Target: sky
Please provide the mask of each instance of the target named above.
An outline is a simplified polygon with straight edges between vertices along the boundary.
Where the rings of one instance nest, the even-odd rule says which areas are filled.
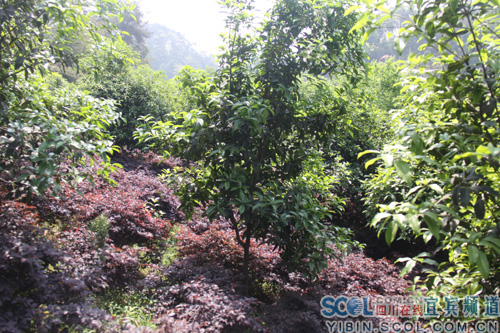
[[[204,53],[213,55],[218,53],[218,47],[222,43],[218,35],[224,31],[225,24],[224,19],[224,15],[221,11],[221,7],[217,4],[217,0],[138,0],[139,5],[143,12],[146,20],[150,23],[159,23],[168,27],[184,35],[193,45],[196,50]],[[272,0],[257,0],[255,3],[257,8],[265,12],[272,4]]]

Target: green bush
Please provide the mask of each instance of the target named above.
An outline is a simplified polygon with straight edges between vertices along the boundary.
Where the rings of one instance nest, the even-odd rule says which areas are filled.
[[[109,236],[109,230],[110,224],[107,219],[108,219],[106,215],[102,214],[95,218],[96,219],[90,221],[89,224],[89,230],[93,231],[95,234],[96,240],[96,244],[98,247],[102,249],[104,247],[106,240]]]
[[[118,115],[114,110],[112,101],[96,99],[77,89],[61,86],[54,90],[55,81],[64,82],[59,78],[51,82],[51,89],[37,76],[36,72],[47,73],[48,66],[55,65],[65,67],[75,65],[75,58],[68,46],[83,35],[98,43],[104,39],[100,32],[107,30],[112,40],[119,40],[115,33],[115,26],[109,21],[113,13],[119,13],[122,8],[114,0],[104,0],[91,5],[84,1],[55,0],[46,2],[30,0],[22,1],[6,0],[0,4],[0,101],[0,173],[2,181],[17,193],[39,194],[50,187],[56,194],[62,181],[80,181],[86,178],[91,180],[90,173],[82,171],[87,160],[94,164],[100,155],[104,167],[101,173],[106,177],[115,167],[109,163],[108,154],[113,151],[112,141],[105,129],[117,120]],[[61,164],[69,159],[69,165]]]
[[[371,205],[372,225],[385,232],[386,241],[391,243],[402,229],[427,242],[433,240],[441,252],[447,254],[447,259],[433,257],[433,253],[424,253],[413,259],[407,258],[404,272],[409,272],[418,262],[436,266],[426,275],[425,288],[433,295],[474,295],[480,293],[499,294],[500,268],[498,259],[500,254],[500,200],[500,110],[498,104],[500,97],[500,54],[499,50],[500,8],[496,1],[479,1],[425,0],[417,6],[411,1],[403,1],[415,10],[411,21],[407,21],[400,31],[399,44],[411,36],[421,37],[426,43],[423,47],[434,51],[427,56],[410,55],[408,62],[414,73],[402,86],[405,92],[398,138],[369,163],[380,162],[377,175],[366,184],[368,195],[367,200]],[[373,7],[361,20],[369,21],[376,11]]]
[[[358,155],[361,151],[380,149],[395,137],[396,121],[392,112],[396,107],[400,94],[400,88],[399,81],[403,78],[403,74],[396,63],[389,60],[385,62],[373,62],[367,65],[368,71],[366,76],[351,83],[352,77],[346,76],[340,76],[319,85],[317,81],[309,80],[305,77],[299,91],[301,102],[312,108],[331,113],[334,124],[332,137],[328,147],[323,152],[328,168],[341,179],[341,186],[345,188],[350,196],[360,191],[360,182],[372,169],[366,170],[364,166],[366,159],[358,159]]]
[[[96,306],[107,311],[109,313],[121,324],[130,323],[137,327],[148,327],[154,329],[158,326],[153,322],[154,316],[147,308],[153,306],[154,302],[150,297],[141,292],[134,292],[123,289],[109,289],[96,296]]]
[[[174,80],[168,80],[165,74],[161,71],[153,71],[149,65],[136,65],[140,62],[136,54],[124,43],[119,44],[115,43],[111,45],[103,45],[95,49],[83,62],[81,67],[84,74],[79,83],[83,88],[89,90],[94,96],[116,101],[117,108],[122,116],[122,120],[110,129],[118,145],[137,146],[138,142],[132,137],[139,124],[137,119],[144,116],[150,116],[155,119],[165,121],[172,118],[170,114],[190,108],[190,95]]]
[[[89,161],[96,161],[96,154],[100,157],[104,168],[99,173],[106,176],[116,167],[109,162],[109,155],[115,148],[112,143],[112,138],[105,130],[118,119],[119,114],[115,112],[113,101],[97,99],[71,86],[64,87],[51,90],[43,78],[34,76],[28,81],[19,79],[17,85],[22,98],[11,98],[8,121],[0,130],[0,170],[13,190],[31,194],[40,194],[46,189],[51,189],[56,195],[59,191],[61,182],[79,183],[84,179],[92,179]]]

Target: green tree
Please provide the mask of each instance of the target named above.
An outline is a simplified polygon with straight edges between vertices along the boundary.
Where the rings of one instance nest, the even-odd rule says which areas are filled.
[[[411,19],[405,22],[399,33],[403,43],[413,35],[425,41],[424,47],[432,51],[425,56],[411,55],[407,61],[414,73],[404,84],[405,96],[398,139],[371,162],[382,161],[377,174],[367,185],[368,201],[373,205],[370,212],[373,217],[372,224],[385,234],[387,242],[392,242],[400,230],[422,238],[427,242],[434,240],[439,250],[448,254],[448,260],[434,261],[430,253],[424,253],[416,258],[408,259],[405,272],[413,268],[418,261],[438,266],[426,276],[426,289],[435,294],[475,294],[480,292],[499,293],[500,267],[498,260],[500,253],[500,180],[499,176],[500,158],[500,115],[498,103],[500,96],[499,76],[500,72],[500,7],[498,1],[426,0],[417,2],[400,1],[416,9]],[[369,2],[369,9],[359,21],[366,23],[377,19],[377,9],[385,10],[383,3]]]
[[[179,112],[190,107],[191,99],[186,89],[183,89],[179,82],[172,80],[168,80],[164,72],[160,71],[154,71],[147,65],[134,66],[122,59],[128,57],[126,52],[121,54],[117,49],[113,57],[109,56],[108,51],[104,50],[99,57],[88,59],[92,64],[86,74],[79,82],[81,86],[90,91],[92,95],[102,98],[115,100],[117,109],[122,115],[121,120],[110,128],[110,132],[115,138],[115,143],[119,145],[138,146],[138,141],[133,139],[133,135],[139,124],[137,119],[144,116],[150,116],[157,120],[165,121],[171,118],[170,114]],[[96,82],[93,74],[96,64],[100,65],[96,68],[102,68],[102,73]],[[91,59],[104,59],[95,61]]]
[[[0,4],[0,94],[0,169],[2,180],[15,188],[20,184],[30,192],[40,193],[50,185],[57,192],[57,184],[65,179],[74,179],[76,172],[63,170],[75,169],[77,165],[83,164],[83,154],[94,160],[94,154],[100,155],[103,160],[105,174],[115,167],[110,164],[107,153],[112,151],[112,144],[105,131],[105,127],[116,120],[117,115],[109,101],[99,101],[72,91],[63,92],[50,96],[43,84],[37,82],[36,72],[46,73],[49,65],[59,63],[65,66],[73,65],[74,61],[69,47],[83,30],[97,43],[103,39],[101,33],[105,28],[113,37],[114,25],[110,23],[111,17],[108,10],[117,11],[115,1],[107,0],[91,5],[84,1],[55,0],[42,2],[33,0],[19,1],[4,0]],[[59,168],[59,164],[67,158],[71,159],[70,168]],[[98,25],[92,18],[100,17]]]
[[[329,244],[336,242],[340,247],[347,239],[345,230],[324,225],[324,219],[333,209],[341,209],[342,200],[329,191],[335,179],[325,173],[320,150],[328,141],[335,126],[331,110],[319,109],[300,99],[299,89],[304,73],[310,74],[308,79],[321,86],[325,79],[319,75],[348,73],[355,75],[362,70],[362,51],[355,34],[349,33],[354,21],[353,16],[345,16],[342,5],[323,0],[277,1],[268,18],[258,30],[252,29],[252,1],[224,0],[228,14],[226,23],[229,31],[225,36],[225,46],[218,60],[218,68],[214,76],[187,68],[180,73],[180,80],[195,96],[197,109],[180,113],[172,121],[158,122],[150,119],[136,134],[142,141],[153,140],[153,146],[198,162],[181,190],[182,208],[190,214],[195,206],[204,207],[208,218],[222,217],[231,221],[237,241],[244,251],[244,273],[248,281],[249,250],[252,238],[278,247],[285,262],[296,268],[317,274],[326,266],[326,257],[333,252]]]
[[[133,9],[126,13],[119,14],[118,21],[116,25],[121,32],[123,41],[129,45],[134,51],[138,53],[141,59],[145,60],[148,53],[147,39],[151,37],[151,32],[148,31],[146,22],[145,21],[143,13],[138,2],[134,1]],[[122,0],[123,5],[127,3]]]

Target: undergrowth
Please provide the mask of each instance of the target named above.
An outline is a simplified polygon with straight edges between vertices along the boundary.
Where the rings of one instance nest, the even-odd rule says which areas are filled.
[[[132,292],[128,290],[120,288],[116,288],[114,289],[108,289],[100,293],[95,296],[95,306],[108,312],[112,317],[116,321],[120,324],[126,324],[131,323],[138,327],[148,327],[154,329],[158,326],[153,322],[154,316],[151,312],[146,309],[154,305],[154,300],[143,293],[139,292]]]
[[[157,159],[146,153],[141,158],[124,160],[128,168],[113,175],[119,186],[113,187],[96,179],[95,187],[83,181],[77,188],[62,187],[62,196],[57,199],[49,196],[37,198],[30,204],[3,199],[0,205],[0,271],[0,331],[79,332],[94,331],[117,332],[138,330],[149,331],[156,329],[167,332],[225,332],[324,331],[324,321],[320,314],[319,301],[324,295],[402,295],[408,284],[398,277],[399,270],[387,260],[374,261],[357,252],[341,260],[332,259],[318,281],[313,282],[299,272],[289,272],[281,263],[279,253],[269,246],[252,241],[250,250],[252,282],[249,294],[245,293],[242,265],[243,254],[236,242],[230,224],[223,220],[208,221],[200,209],[189,222],[182,223],[183,215],[177,211],[178,200],[167,187],[157,180],[156,171],[145,162]]]

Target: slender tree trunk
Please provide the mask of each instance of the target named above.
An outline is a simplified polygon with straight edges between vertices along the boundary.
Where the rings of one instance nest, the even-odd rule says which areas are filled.
[[[247,228],[243,234],[244,235],[240,235],[240,230],[239,232],[238,224],[233,214],[229,216],[232,223],[233,228],[235,232],[237,243],[242,247],[244,252],[243,265],[243,272],[245,281],[244,282],[245,293],[248,294],[250,284],[249,267],[249,254],[251,235],[250,231],[247,226]]]
[[[245,293],[249,294],[248,293],[250,285],[249,266],[249,255],[250,241],[250,237],[247,237],[243,246],[244,252],[244,260],[243,264],[244,264],[243,270],[245,281]]]

